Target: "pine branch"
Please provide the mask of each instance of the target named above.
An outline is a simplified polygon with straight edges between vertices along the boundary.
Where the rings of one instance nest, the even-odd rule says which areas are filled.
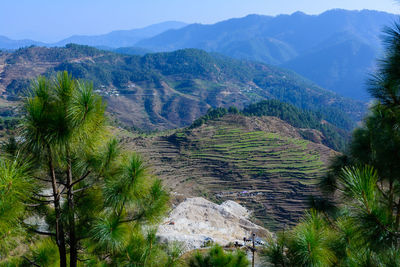
[[[43,203],[48,204],[53,203],[53,201],[51,200],[44,200],[32,197],[29,198],[34,201]]]
[[[56,235],[55,233],[47,232],[40,231],[32,228],[28,229],[33,232],[41,235],[52,236],[56,236]]]
[[[376,215],[372,213],[368,206],[366,206],[366,211],[368,215],[372,216],[375,221],[379,226],[380,227],[384,230],[388,232],[389,234],[398,238],[400,238],[400,232],[396,231],[393,231],[390,229],[383,223],[380,220]]]
[[[66,189],[67,189],[67,185],[66,187],[65,185],[59,194],[60,195],[64,194]],[[58,190],[59,190],[59,189],[58,188]]]
[[[30,264],[34,266],[41,267],[41,266],[30,260],[28,260],[30,259],[25,256],[21,256],[26,260],[30,263]]]
[[[382,190],[378,184],[377,185],[376,187],[378,190],[387,201],[389,198],[389,196]]]
[[[53,180],[45,179],[41,178],[36,176],[35,179],[45,182],[51,183],[52,181]],[[58,184],[64,185],[66,184],[59,181],[56,181]]]
[[[46,198],[50,198],[54,196],[52,195],[46,195],[40,194],[33,192],[34,195],[38,197]]]
[[[30,207],[38,207],[43,205],[43,203],[39,204],[33,204],[27,203],[23,203],[25,206]],[[51,202],[50,200],[49,202]]]
[[[121,223],[128,223],[133,221],[137,221],[139,220],[145,216],[145,212],[143,210],[142,212],[131,217],[123,220],[118,221]]]
[[[85,190],[90,188],[94,185],[88,185],[90,186],[86,186],[86,187],[71,191],[74,193],[74,194]]]
[[[88,171],[87,173],[82,176],[77,180],[73,182],[70,186],[72,188],[73,186],[87,178],[88,176],[91,172],[92,171]]]

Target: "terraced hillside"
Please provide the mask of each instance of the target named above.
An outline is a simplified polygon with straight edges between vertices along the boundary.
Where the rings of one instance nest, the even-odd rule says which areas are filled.
[[[213,200],[222,201],[230,199],[235,199],[254,211],[255,217],[271,228],[278,228],[295,222],[301,215],[304,209],[309,195],[316,193],[315,188],[316,181],[323,173],[330,157],[337,153],[321,144],[304,140],[299,133],[305,129],[298,129],[275,117],[246,117],[239,115],[227,115],[217,120],[209,121],[200,127],[192,130],[181,130],[169,135],[147,138],[140,137],[136,138],[125,137],[124,141],[127,146],[142,153],[148,158],[156,173],[175,192],[190,195],[201,195]]]

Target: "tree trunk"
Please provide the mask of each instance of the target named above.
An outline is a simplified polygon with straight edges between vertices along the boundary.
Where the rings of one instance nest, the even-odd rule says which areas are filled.
[[[75,229],[75,222],[74,201],[74,197],[72,185],[73,181],[72,171],[71,160],[67,154],[68,158],[67,183],[67,187],[68,189],[67,193],[68,209],[69,231],[70,253],[70,266],[72,267],[76,267],[77,265],[77,261],[78,257],[77,252],[77,241]]]
[[[55,172],[52,159],[50,147],[48,146],[49,167],[52,183],[53,197],[53,201],[55,212],[56,218],[55,222],[56,230],[56,243],[58,247],[59,253],[60,263],[60,267],[67,267],[67,256],[65,240],[64,232],[63,227],[61,220],[60,196],[58,189]]]
[[[397,205],[397,209],[396,213],[397,211],[396,218],[396,224],[395,222],[396,227],[395,230],[398,231],[400,230],[399,228],[400,222],[400,200],[399,198]]]
[[[388,202],[389,200],[389,206],[390,214],[391,218],[393,218],[393,214],[394,202],[393,204],[394,198],[393,186],[393,182],[391,179],[389,182],[389,197]]]

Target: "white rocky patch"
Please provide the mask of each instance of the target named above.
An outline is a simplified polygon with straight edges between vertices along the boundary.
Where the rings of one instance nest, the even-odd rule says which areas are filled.
[[[197,197],[195,198],[188,198],[173,209],[168,217],[163,224],[159,226],[157,234],[162,242],[171,242],[175,241],[182,242],[184,246],[184,250],[187,251],[203,247],[207,243],[212,242],[224,246],[237,242],[242,243],[244,237],[249,238],[254,233],[258,236],[270,236],[271,234],[265,229],[255,224],[248,220],[250,214],[248,210],[239,204],[233,201],[227,201],[219,205],[211,202],[203,198]]]

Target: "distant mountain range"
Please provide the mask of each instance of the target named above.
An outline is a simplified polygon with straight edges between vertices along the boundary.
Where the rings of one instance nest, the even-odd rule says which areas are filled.
[[[97,47],[109,50],[121,47],[127,47],[134,46],[138,41],[149,38],[169,30],[182,28],[187,25],[186,23],[174,21],[167,21],[138,29],[113,31],[107,34],[97,35],[89,36],[91,35],[75,35],[55,43],[45,43],[27,39],[25,40],[12,40],[4,36],[0,36],[0,49],[16,49],[33,45],[36,46],[45,46],[49,47],[56,46],[64,46],[67,44],[72,43]]]
[[[319,15],[309,15],[299,12],[289,15],[281,15],[276,17],[253,15],[237,19],[232,19],[211,25],[192,24],[178,30],[167,31],[151,38],[140,41],[135,45],[155,51],[171,51],[184,48],[197,48],[212,52],[216,52],[237,58],[254,60],[289,68],[312,80],[323,87],[337,92],[345,96],[366,100],[368,97],[364,86],[369,72],[373,72],[376,57],[382,54],[380,37],[384,26],[393,24],[397,16],[382,12],[365,10],[361,11],[332,10]]]
[[[0,48],[10,49],[32,45],[41,46],[63,46],[68,43],[84,44],[123,54],[142,55],[152,52],[164,52],[187,48],[196,48],[211,52],[215,52],[239,59],[252,60],[276,65],[293,70],[323,87],[339,93],[344,96],[365,101],[369,100],[365,85],[369,74],[375,70],[376,58],[382,56],[381,36],[383,27],[392,25],[398,16],[388,13],[368,10],[358,11],[337,10],[328,11],[318,15],[309,15],[299,12],[289,15],[270,16],[250,15],[243,18],[231,19],[210,25],[194,24],[187,25],[181,22],[166,22],[149,26],[145,28],[127,31],[115,31],[108,34],[93,36],[74,36],[53,44],[46,44],[29,40],[14,41],[0,36]]]
[[[99,47],[108,47],[113,48],[134,46],[138,41],[155,36],[166,31],[174,29],[178,29],[183,27],[187,25],[186,23],[174,21],[170,21],[152,25],[147,27],[139,29],[113,31],[107,34],[93,36],[77,35],[68,38],[54,44],[56,46],[65,46],[66,44],[73,43],[92,46]]]
[[[34,45],[35,46],[47,46],[48,44],[41,42],[36,41],[28,39],[18,40],[13,40],[5,36],[0,36],[0,49],[6,50],[10,50],[17,49],[22,47],[26,47]]]

